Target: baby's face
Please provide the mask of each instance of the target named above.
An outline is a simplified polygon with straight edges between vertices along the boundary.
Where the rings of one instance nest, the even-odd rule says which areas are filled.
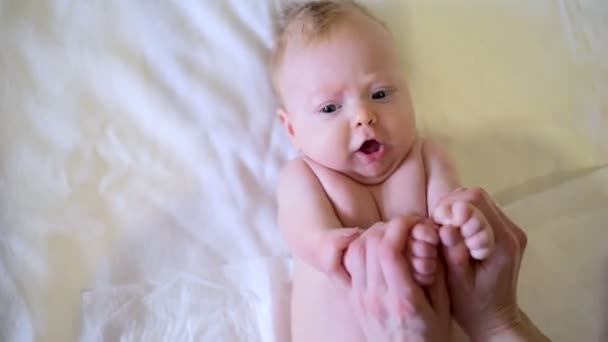
[[[354,13],[330,32],[327,38],[314,43],[290,42],[285,52],[282,65],[277,74],[278,87],[282,96],[283,106],[278,113],[294,144],[304,155],[325,166],[348,175],[358,181],[370,184],[384,181],[402,161],[410,149],[416,136],[415,119],[407,85],[403,79],[395,49],[390,34],[382,26],[361,14]]]

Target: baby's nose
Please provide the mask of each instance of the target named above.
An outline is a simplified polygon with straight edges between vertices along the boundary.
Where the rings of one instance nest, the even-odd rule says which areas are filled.
[[[361,111],[356,117],[354,123],[354,127],[358,127],[366,125],[372,125],[376,123],[377,121],[377,117],[374,113],[367,111]]]

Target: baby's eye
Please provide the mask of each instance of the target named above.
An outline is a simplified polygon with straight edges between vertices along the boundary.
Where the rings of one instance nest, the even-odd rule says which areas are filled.
[[[323,113],[332,113],[338,110],[339,108],[339,106],[334,104],[330,104],[325,106],[321,109],[322,114]]]
[[[387,95],[385,91],[383,90],[379,90],[381,91],[374,92],[372,95],[372,99],[377,100],[385,98]]]

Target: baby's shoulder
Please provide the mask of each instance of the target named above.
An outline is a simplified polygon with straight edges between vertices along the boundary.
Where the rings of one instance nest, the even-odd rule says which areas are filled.
[[[407,162],[414,163],[421,163],[425,169],[431,167],[439,162],[443,164],[451,160],[447,152],[447,151],[437,139],[425,137],[418,137],[413,145],[411,150],[404,162],[405,165]]]
[[[318,179],[308,162],[302,157],[298,157],[288,161],[282,169],[279,176],[278,185],[278,191],[280,192],[282,188],[290,187],[288,188],[312,187],[310,186],[316,187],[318,184]]]
[[[290,192],[316,192],[328,194],[338,191],[342,192],[346,189],[352,189],[354,182],[342,174],[312,160],[304,156],[289,161],[282,169],[279,179],[279,191],[281,187],[287,187],[291,188]]]
[[[305,157],[300,156],[290,160],[285,164],[281,170],[279,177],[279,183],[284,180],[303,177],[309,177],[314,176],[314,173],[310,166],[308,161],[305,160]]]

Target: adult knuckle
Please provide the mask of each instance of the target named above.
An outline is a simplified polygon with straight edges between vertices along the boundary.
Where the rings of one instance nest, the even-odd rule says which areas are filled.
[[[469,195],[471,199],[471,202],[475,203],[479,203],[483,201],[486,197],[486,193],[484,189],[480,187],[473,187],[469,189]]]
[[[370,233],[368,234],[366,243],[369,244],[378,244],[382,241],[383,237],[383,232],[379,230],[373,230],[375,231],[370,231]]]
[[[402,317],[412,317],[418,315],[422,310],[422,305],[418,299],[406,296],[402,297],[398,298],[394,301],[395,305],[395,312],[397,316]]]
[[[519,243],[516,238],[517,237],[511,236],[509,238],[505,239],[504,247],[507,255],[509,258],[513,258],[519,255],[520,251],[520,248]]]
[[[347,268],[352,269],[359,260],[361,260],[364,254],[364,250],[363,246],[360,242],[354,241],[349,247],[346,252],[344,256],[344,263]]]
[[[358,242],[358,243],[353,246],[353,248],[352,253],[355,258],[360,259],[364,257],[365,255],[365,244],[361,241]]]
[[[385,224],[384,222],[375,222],[366,232],[366,234],[377,234],[384,231],[386,229]]]
[[[330,275],[335,275],[340,271],[342,266],[340,260],[337,258],[333,258],[327,265],[327,273],[332,274]]]
[[[411,219],[407,219],[409,218],[404,216],[399,216],[390,221],[391,227],[393,227],[397,229],[406,229],[408,226],[410,220],[411,222]]]
[[[350,304],[352,305],[353,309],[360,313],[365,311],[366,309],[364,296],[363,296],[362,292],[354,290],[350,292],[349,297]]]
[[[371,292],[364,296],[364,307],[366,312],[372,316],[379,319],[383,316],[383,302],[380,295],[377,293]]]
[[[518,234],[517,235],[522,252],[525,250],[528,244],[528,237],[526,233],[522,230],[518,228],[517,229]]]
[[[398,249],[392,244],[384,241],[378,246],[378,253],[381,259],[387,261],[393,261],[397,259],[399,253]]]

